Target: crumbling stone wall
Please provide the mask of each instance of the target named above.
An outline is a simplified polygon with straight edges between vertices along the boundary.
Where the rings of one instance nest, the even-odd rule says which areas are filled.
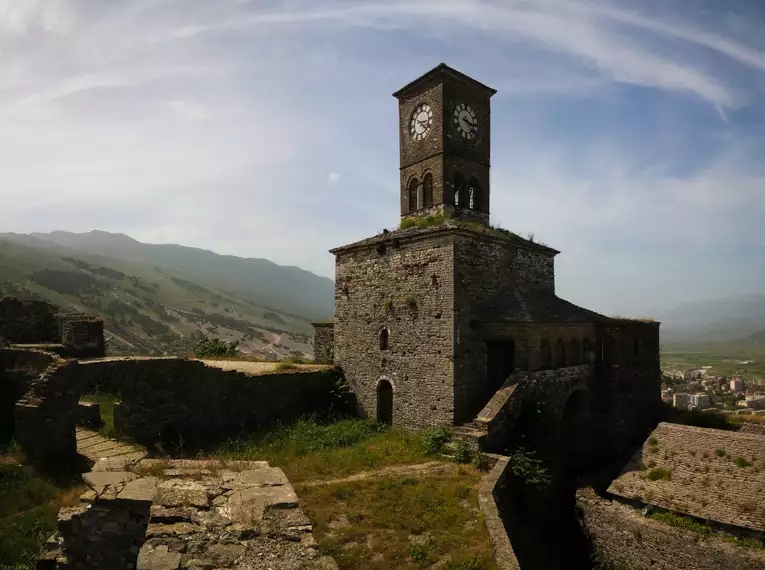
[[[256,376],[206,366],[200,361],[171,358],[79,362],[52,357],[51,362],[41,375],[33,380],[28,391],[15,405],[15,435],[31,462],[42,470],[61,471],[74,466],[77,459],[75,429],[79,416],[78,403],[80,396],[95,387],[120,395],[119,413],[115,412],[115,424],[123,433],[149,446],[162,441],[176,444],[180,441],[201,442],[218,439],[277,422],[287,422],[305,415],[352,409],[351,396],[339,396],[337,389],[342,374],[337,369],[278,373]]]
[[[61,342],[64,346],[68,356],[85,357],[100,357],[105,355],[104,320],[94,315],[86,314],[67,314],[58,316],[61,330]]]
[[[53,343],[59,341],[55,316],[58,310],[54,305],[40,301],[27,300],[23,301],[13,297],[5,297],[0,300],[0,339],[5,339],[6,342],[14,344]]]
[[[377,417],[377,389],[380,382],[389,382],[393,390],[393,424],[416,428],[422,428],[438,423],[452,424],[454,414],[451,355],[453,350],[452,317],[454,280],[453,269],[453,237],[447,233],[415,232],[418,239],[374,243],[368,246],[336,251],[335,326],[335,363],[342,368],[366,415],[373,418]],[[387,348],[381,348],[380,336],[384,327],[387,332]]]
[[[9,441],[14,434],[15,412],[15,403],[24,396],[29,389],[33,381],[57,358],[53,355],[39,350],[32,350],[6,349],[0,348],[0,441]]]
[[[332,364],[334,361],[334,322],[321,322],[319,323],[313,323],[314,331],[314,362],[318,364]]]
[[[586,531],[598,553],[613,564],[630,569],[687,570],[734,568],[738,570],[752,570],[765,568],[765,552],[741,547],[712,537],[701,538],[699,534],[667,525],[662,522],[643,516],[640,511],[628,505],[600,497],[590,489],[578,491],[577,501]]]

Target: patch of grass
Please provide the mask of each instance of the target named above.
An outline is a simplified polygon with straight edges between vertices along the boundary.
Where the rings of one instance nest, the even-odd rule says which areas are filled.
[[[471,467],[461,467],[458,472],[449,475],[427,476],[422,478],[400,477],[318,486],[298,486],[296,490],[307,514],[314,524],[314,532],[321,552],[335,557],[341,569],[356,569],[373,570],[430,568],[437,563],[439,567],[455,570],[496,570],[490,539],[484,525],[477,498],[477,488],[481,475]],[[341,515],[345,524],[336,524]]]
[[[454,444],[453,457],[456,463],[470,463],[472,459],[472,453],[471,449],[465,441],[459,440]]]
[[[654,468],[647,473],[647,478],[651,481],[664,480],[668,481],[671,480],[671,470],[664,468]]]
[[[426,454],[431,455],[436,455],[444,452],[444,448],[446,443],[452,439],[452,430],[445,426],[435,426],[427,431],[424,438],[424,449]]]
[[[119,435],[114,425],[114,405],[120,401],[120,397],[114,394],[98,393],[91,393],[82,396],[80,399],[81,401],[98,403],[103,426],[99,429],[99,433],[105,437],[118,439]]]
[[[32,569],[44,543],[55,530],[58,510],[62,507],[76,504],[84,488],[79,485],[68,485],[60,486],[35,474],[30,468],[16,463],[12,458],[2,457],[0,463],[0,567],[18,570]]]
[[[399,227],[403,230],[413,228],[424,229],[441,225],[450,217],[445,215],[443,214],[435,214],[422,217],[416,217],[406,218],[402,220]]]
[[[657,446],[659,442],[657,438],[652,436],[653,437],[649,437],[647,441],[650,446]]]
[[[290,362],[286,361],[282,361],[276,365],[275,370],[279,372],[293,370],[299,369],[298,368],[297,364]]]
[[[739,546],[761,550],[765,550],[765,544],[758,540],[745,537],[740,537],[722,532],[717,532],[711,527],[694,519],[668,511],[659,511],[657,510],[648,515],[652,519],[658,520],[672,526],[704,535],[713,535],[717,538]]]
[[[715,451],[716,455],[719,457],[724,457],[726,454],[725,450],[721,448],[717,448]]]
[[[736,466],[740,468],[744,468],[748,467],[752,465],[752,463],[747,460],[743,457],[738,457],[733,461]]]
[[[252,460],[264,460],[283,469],[291,482],[342,477],[361,471],[392,465],[423,462],[428,459],[422,435],[403,430],[388,427],[369,420],[347,419],[326,423],[305,419],[285,427],[277,427],[269,431],[243,438],[229,440],[199,455],[219,459]]]

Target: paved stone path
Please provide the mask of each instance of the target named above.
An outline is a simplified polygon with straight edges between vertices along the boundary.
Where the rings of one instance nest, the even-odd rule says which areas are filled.
[[[147,456],[147,451],[139,446],[124,443],[106,438],[96,432],[78,427],[76,428],[77,450],[79,454],[94,462],[106,458],[119,457],[130,461],[134,460],[137,461]]]

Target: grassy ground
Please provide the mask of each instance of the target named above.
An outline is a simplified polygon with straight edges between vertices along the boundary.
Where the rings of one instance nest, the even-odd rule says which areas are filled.
[[[44,543],[55,530],[57,513],[61,507],[76,504],[84,488],[78,483],[56,483],[35,474],[32,470],[21,463],[23,459],[13,445],[0,450],[0,569],[31,570]]]
[[[228,441],[202,455],[209,457],[224,459],[255,460],[266,460],[272,465],[283,469],[292,483],[311,480],[340,478],[361,471],[396,465],[423,462],[432,459],[425,451],[422,436],[403,430],[386,428],[374,422],[357,419],[347,419],[325,424],[303,419],[292,425],[249,437]]]
[[[118,436],[114,426],[114,406],[121,399],[117,396],[112,394],[99,394],[86,394],[80,398],[81,401],[90,402],[94,402],[99,404],[101,418],[104,425],[99,431],[104,437],[115,438]]]
[[[450,471],[403,476],[396,475],[323,485],[309,485],[308,482],[333,480],[380,468],[433,461],[437,456],[428,453],[425,436],[403,430],[389,429],[373,422],[356,419],[348,419],[326,424],[303,420],[294,425],[249,438],[230,441],[199,455],[221,459],[264,460],[283,469],[294,486],[304,509],[314,524],[314,532],[322,552],[334,556],[342,569],[428,568],[437,562],[444,570],[493,570],[497,568],[493,560],[490,540],[477,504],[477,485],[484,474],[472,466],[464,465]]]

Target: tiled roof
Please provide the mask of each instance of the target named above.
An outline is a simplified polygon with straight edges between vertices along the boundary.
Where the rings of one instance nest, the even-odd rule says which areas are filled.
[[[513,284],[507,287],[479,312],[478,319],[487,322],[519,322],[552,323],[568,322],[573,323],[607,321],[608,317],[578,306],[558,297],[553,293]]]
[[[642,502],[677,512],[725,524],[761,531],[765,531],[765,436],[754,434],[693,427],[661,422],[607,490],[617,496],[631,499],[639,497]]]

